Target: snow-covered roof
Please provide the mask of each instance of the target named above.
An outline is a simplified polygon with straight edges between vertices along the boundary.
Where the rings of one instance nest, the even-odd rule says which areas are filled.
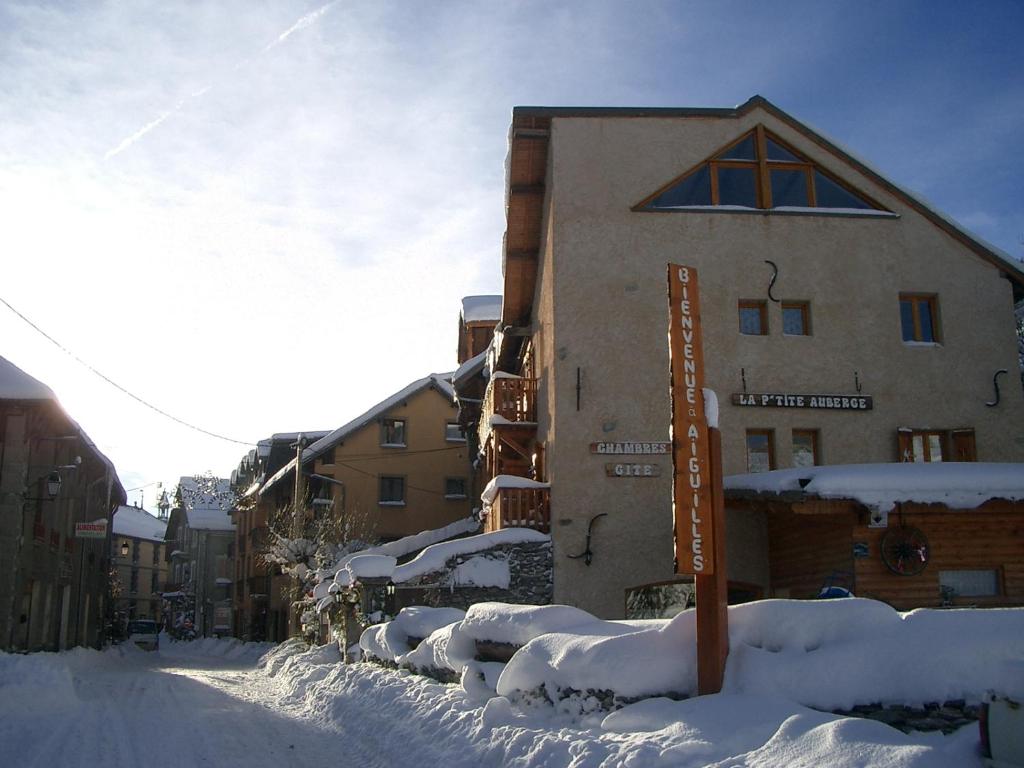
[[[454,391],[450,382],[451,372],[438,374],[433,373],[408,385],[341,427],[329,433],[306,448],[302,456],[303,462],[311,461],[353,433],[382,416],[408,398],[429,387],[434,387],[450,400],[454,399]],[[272,480],[276,481],[280,472]],[[273,484],[269,480],[267,486]]]
[[[218,478],[197,478],[184,475],[179,482],[179,490],[186,513],[189,528],[202,530],[231,531],[236,528],[229,517],[234,505],[234,497],[229,480]]]
[[[462,299],[462,319],[464,323],[492,321],[496,322],[501,318],[502,300],[502,295],[481,295],[477,296],[467,296]]]
[[[4,358],[0,356],[0,399],[17,400],[56,400],[55,394],[46,386]]]
[[[160,520],[141,508],[132,506],[122,505],[117,509],[113,518],[113,535],[124,536],[160,542],[164,541],[167,524],[166,520]]]
[[[452,374],[451,379],[453,386],[457,389],[461,382],[474,376],[481,372],[484,368],[487,360],[488,350],[486,349],[475,356],[467,360]]]
[[[731,496],[800,494],[823,499],[843,499],[854,500],[870,508],[884,511],[891,510],[897,502],[910,502],[926,504],[942,504],[952,509],[973,509],[992,499],[1024,500],[1024,464],[956,462],[952,463],[898,463],[820,466],[731,476],[724,478],[723,487]]]
[[[4,358],[0,356],[0,399],[51,401],[55,402],[81,439],[83,446],[89,449],[99,461],[105,465],[109,471],[114,489],[119,495],[119,502],[124,503],[127,498],[112,461],[101,452],[98,447],[74,419],[66,413],[52,390]]]

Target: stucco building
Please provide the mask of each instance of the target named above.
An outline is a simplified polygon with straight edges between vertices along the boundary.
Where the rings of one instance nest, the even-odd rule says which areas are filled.
[[[159,623],[162,619],[161,596],[167,581],[167,562],[164,549],[167,520],[160,520],[140,507],[120,505],[114,514],[111,559],[117,574],[116,581],[118,593],[113,598],[115,615],[122,624],[133,619],[153,619]]]
[[[531,479],[532,500],[507,512],[529,481],[495,491],[491,525],[550,523],[554,549],[554,598],[609,618],[623,615],[627,589],[673,579],[667,281],[668,263],[688,265],[698,273],[707,387],[718,393],[725,475],[818,464],[918,461],[1024,461],[1024,400],[1019,380],[1013,304],[1024,295],[1024,271],[1015,263],[760,96],[733,109],[640,109],[516,108],[513,112],[506,184],[507,220],[503,255],[504,299],[480,426],[487,473]],[[763,516],[729,514],[730,581],[753,596],[771,596],[764,548],[768,530]]]
[[[186,618],[191,620],[198,636],[232,635],[233,602],[231,557],[235,538],[235,528],[231,518],[236,499],[229,480],[207,476],[185,476],[180,479],[166,532],[166,558],[169,563],[169,582],[165,595],[171,628]]]

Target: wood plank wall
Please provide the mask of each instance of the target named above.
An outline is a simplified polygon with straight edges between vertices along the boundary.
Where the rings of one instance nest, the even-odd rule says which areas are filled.
[[[993,501],[974,511],[942,511],[918,505],[908,506],[902,514],[902,524],[919,528],[928,539],[931,554],[926,568],[916,576],[900,576],[889,571],[881,558],[881,541],[886,529],[867,527],[867,513],[797,514],[787,511],[771,511],[768,516],[769,561],[772,596],[800,599],[813,598],[831,577],[837,586],[843,586],[840,572],[854,573],[853,590],[856,595],[885,601],[900,610],[942,605],[938,574],[942,570],[998,570],[1002,594],[997,597],[955,597],[955,605],[1002,606],[1024,606],[1024,503]],[[867,543],[868,557],[853,558],[853,543]],[[895,511],[889,516],[889,528],[901,525],[901,515]]]

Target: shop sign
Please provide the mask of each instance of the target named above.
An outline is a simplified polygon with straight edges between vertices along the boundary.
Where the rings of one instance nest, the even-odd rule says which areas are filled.
[[[660,465],[654,464],[629,463],[609,463],[604,465],[607,477],[659,477],[661,473]]]
[[[824,409],[850,411],[867,411],[873,408],[872,397],[868,396],[774,393],[733,393],[732,398],[732,403],[739,406],[758,407],[799,408]]]
[[[671,443],[667,442],[648,442],[621,441],[617,442],[596,442],[590,444],[590,450],[592,454],[611,455],[668,455]]]
[[[107,535],[107,521],[105,519],[87,523],[75,523],[75,538],[100,539],[106,539]]]

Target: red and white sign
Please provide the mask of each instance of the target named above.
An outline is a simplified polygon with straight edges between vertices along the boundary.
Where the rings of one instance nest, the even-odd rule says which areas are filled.
[[[107,535],[107,522],[105,519],[87,523],[75,523],[75,538],[106,539]]]
[[[697,271],[692,267],[670,264],[668,270],[670,316],[669,337],[671,380],[673,461],[674,466],[673,503],[675,530],[676,573],[707,576],[714,572],[712,512],[708,425],[706,421],[703,391],[704,373]]]

